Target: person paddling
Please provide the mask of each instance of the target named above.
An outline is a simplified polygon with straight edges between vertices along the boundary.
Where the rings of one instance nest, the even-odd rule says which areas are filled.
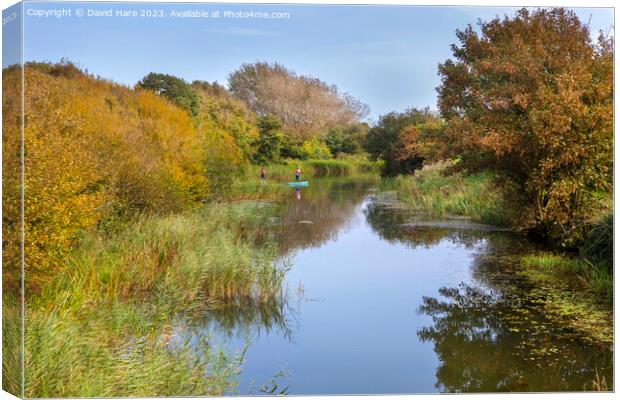
[[[261,167],[260,172],[260,176],[261,182],[263,182],[264,184],[266,177],[266,172],[264,167]]]
[[[295,178],[296,182],[299,182],[300,181],[301,171],[300,167],[298,166],[296,170],[295,171]]]

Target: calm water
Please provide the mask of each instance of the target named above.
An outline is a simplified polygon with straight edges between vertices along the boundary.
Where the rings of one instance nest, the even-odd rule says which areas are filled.
[[[280,215],[275,232],[281,251],[281,261],[292,265],[287,277],[286,299],[274,304],[260,306],[249,304],[244,309],[208,314],[198,329],[211,335],[214,343],[234,353],[241,353],[247,346],[237,394],[272,392],[294,394],[374,394],[446,392],[591,390],[595,371],[605,377],[611,390],[612,362],[610,351],[586,345],[545,319],[533,297],[521,296],[510,273],[511,262],[509,256],[531,250],[531,245],[514,235],[459,223],[459,228],[413,227],[406,224],[423,218],[402,209],[390,194],[377,191],[375,181],[368,179],[318,179],[299,192],[291,189],[290,196],[279,205]]]

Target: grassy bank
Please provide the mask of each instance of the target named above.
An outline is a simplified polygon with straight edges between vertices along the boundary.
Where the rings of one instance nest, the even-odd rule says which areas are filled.
[[[255,245],[262,237],[269,220],[269,208],[243,201],[233,205],[213,205],[189,214],[164,217],[142,217],[116,234],[107,237],[89,235],[69,258],[67,268],[36,294],[29,296],[26,319],[26,397],[88,397],[188,395],[218,395],[233,388],[241,360],[211,348],[204,337],[193,346],[171,346],[169,341],[177,327],[210,308],[231,307],[244,301],[268,302],[280,294],[285,268],[275,265],[276,245],[266,243]]]
[[[484,173],[467,176],[459,174],[443,175],[449,163],[439,163],[427,166],[411,175],[399,176],[393,179],[385,180],[383,184],[383,189],[392,189],[397,191],[398,198],[413,209],[418,211],[427,213],[435,218],[454,216],[461,216],[468,217],[475,221],[498,225],[508,225],[511,218],[511,213],[502,198],[500,190],[495,186],[491,174]]]

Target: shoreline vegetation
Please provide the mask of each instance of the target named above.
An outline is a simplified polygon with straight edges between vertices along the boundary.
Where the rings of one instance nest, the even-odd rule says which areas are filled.
[[[515,273],[533,287],[550,318],[561,326],[570,327],[585,340],[603,346],[613,346],[613,217],[608,213],[590,231],[587,240],[579,252],[570,252],[559,250],[547,245],[550,249],[518,257],[512,261],[517,265]],[[427,214],[432,218],[464,217],[476,222],[505,227],[511,227],[510,221],[515,218],[514,209],[504,200],[492,174],[485,172],[471,175],[445,174],[451,162],[441,162],[426,166],[411,175],[398,177],[383,183],[383,190],[396,190],[398,199],[413,210]]]
[[[281,286],[287,267],[276,263],[277,253],[275,244],[263,238],[269,223],[270,210],[255,203],[242,202],[231,204],[212,204],[194,212],[163,217],[142,216],[111,236],[88,235],[68,258],[68,268],[27,301],[26,336],[26,396],[94,397],[176,395],[180,394],[213,395],[234,391],[234,380],[243,359],[210,347],[208,337],[200,337],[193,346],[173,346],[169,343],[177,326],[182,326],[211,309],[234,307],[245,302],[267,304],[280,296]]]
[[[150,73],[132,88],[90,75],[71,62],[25,64],[24,141],[28,159],[25,171],[25,333],[26,397],[79,397],[213,395],[232,392],[244,358],[211,348],[207,337],[200,338],[194,348],[170,345],[176,328],[209,309],[235,307],[242,303],[277,304],[287,267],[278,261],[277,244],[267,235],[277,211],[265,202],[283,195],[296,167],[302,168],[302,177],[383,174],[380,190],[393,190],[406,206],[437,219],[456,216],[510,228],[546,245],[547,250],[517,258],[518,275],[540,290],[548,315],[591,341],[607,346],[612,343],[613,253],[613,123],[612,94],[613,38],[602,37],[593,44],[587,27],[566,9],[530,11],[523,9],[510,18],[482,23],[480,36],[470,27],[456,34],[462,47],[454,46],[454,58],[440,65],[439,112],[415,109],[387,114],[371,125],[363,121],[369,108],[353,97],[315,78],[298,74],[277,63],[245,64],[228,76],[228,87],[203,81],[188,82],[168,74]],[[20,124],[22,70],[14,65],[3,70],[3,347],[3,389],[20,394],[19,316],[21,239]],[[511,79],[538,85],[505,85]],[[261,166],[266,169],[267,182],[259,180]],[[535,24],[536,35],[524,34]]]

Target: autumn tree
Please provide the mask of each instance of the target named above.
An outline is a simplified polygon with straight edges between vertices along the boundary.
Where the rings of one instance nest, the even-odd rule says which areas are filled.
[[[256,151],[254,155],[254,161],[259,164],[264,164],[273,162],[279,160],[282,145],[284,140],[281,131],[282,123],[276,116],[266,116],[259,119],[258,124],[259,136],[255,144],[256,148]]]
[[[346,93],[340,92],[335,85],[330,85],[314,77],[298,74],[277,63],[258,62],[254,64],[244,64],[238,69],[229,75],[228,80],[231,92],[238,98],[242,100],[259,116],[264,117],[272,114],[280,118],[284,130],[300,141],[306,140],[318,134],[326,132],[328,128],[337,125],[347,125],[358,121],[368,113],[368,107]]]
[[[139,88],[153,91],[157,94],[165,97],[172,102],[189,113],[193,117],[197,116],[198,110],[198,99],[197,95],[189,84],[185,80],[171,75],[151,72],[135,85]]]
[[[258,131],[256,117],[252,111],[241,101],[235,98],[222,86],[216,83],[211,84],[201,81],[196,81],[192,83],[192,89],[197,93],[199,102],[198,115],[199,129],[204,132],[212,132],[226,133],[231,135],[234,143],[239,149],[243,158],[249,160],[254,152],[253,143],[258,139]]]
[[[383,160],[384,164],[382,172],[383,175],[395,175],[401,173],[410,173],[421,167],[424,157],[418,144],[421,139],[420,132],[430,123],[438,119],[428,108],[422,109],[411,108],[401,113],[397,112],[391,112],[380,117],[378,123],[369,130],[365,144],[365,148],[372,160]]]
[[[572,245],[589,219],[600,205],[598,200],[612,190],[613,146],[613,39],[601,35],[597,43],[592,43],[588,26],[582,23],[572,11],[557,8],[532,11],[523,8],[512,18],[507,17],[479,23],[479,31],[470,26],[456,34],[460,44],[452,46],[453,58],[440,65],[439,107],[448,124],[442,139],[447,149],[445,156],[460,158],[460,168],[471,172],[491,168],[515,184],[523,203],[521,227],[548,236],[563,239],[565,245]]]

